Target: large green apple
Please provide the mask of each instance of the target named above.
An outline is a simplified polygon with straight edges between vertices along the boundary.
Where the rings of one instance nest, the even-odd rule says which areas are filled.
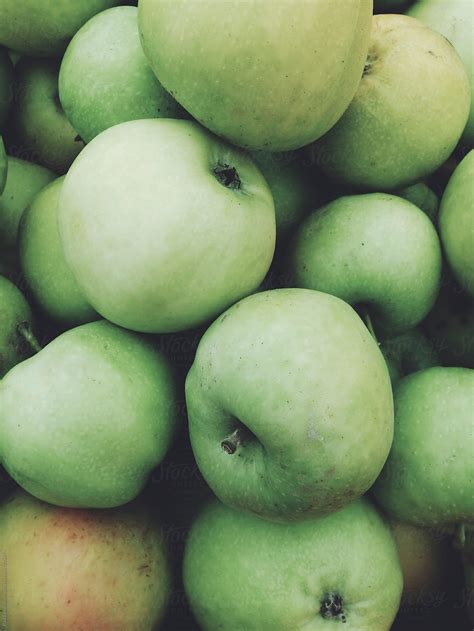
[[[6,49],[0,46],[0,131],[3,127],[13,100],[13,83],[14,79],[13,72],[13,66],[7,51]]]
[[[23,212],[35,196],[43,187],[54,179],[55,175],[50,171],[36,164],[20,159],[9,156],[6,184],[3,193],[0,197],[0,258],[16,255],[18,227]]]
[[[16,102],[11,116],[8,137],[8,146],[15,155],[29,155],[29,159],[60,174],[65,173],[77,155],[85,145],[66,117],[59,100],[58,87],[59,61],[53,60],[46,60],[23,58],[18,63],[15,70],[16,78]]]
[[[466,124],[470,103],[469,79],[461,59],[446,39],[414,18],[395,14],[374,16],[370,48],[363,76],[354,99],[338,123],[319,141],[313,146],[314,158],[327,175],[345,184],[367,190],[394,190],[414,183],[433,172],[447,160],[458,142]]]
[[[69,119],[83,140],[88,142],[102,131],[118,123],[139,119],[161,117],[178,118],[182,112],[181,108],[159,83],[149,65],[143,52],[138,32],[136,7],[117,7],[99,14],[87,22],[77,33],[69,45],[62,62],[59,78],[59,93],[62,105]]]
[[[5,468],[18,483],[38,498],[59,505],[73,507],[111,507],[123,504],[134,498],[142,488],[150,472],[164,456],[172,439],[177,420],[178,408],[174,383],[168,363],[162,355],[140,336],[103,321],[83,325],[60,335],[36,355],[12,369],[0,383],[0,460]]]
[[[440,286],[441,264],[441,251],[438,236],[432,223],[420,209],[400,197],[383,193],[341,197],[313,213],[299,227],[291,247],[288,267],[296,286],[323,291],[337,296],[353,305],[365,305],[374,323],[377,334],[389,337],[415,326],[428,314],[434,303]]]
[[[150,631],[160,622],[167,604],[171,580],[164,534],[151,511],[138,502],[115,510],[78,510],[59,508],[39,501],[25,493],[18,492],[0,504],[0,551],[5,560],[0,578],[0,611],[5,606],[2,620],[7,620],[8,629],[21,631],[56,630],[131,630]]]
[[[259,151],[251,153],[252,157],[264,176],[270,188],[274,200],[276,221],[277,237],[280,243],[288,234],[302,219],[310,211],[318,205],[320,194],[314,175],[297,152],[281,152],[275,153]]]
[[[441,203],[439,221],[441,239],[446,257],[453,273],[457,280],[470,295],[474,298],[474,150],[471,150],[456,168],[445,190]]]
[[[415,373],[399,381],[394,390],[395,408],[395,434],[389,457],[383,471],[374,487],[375,496],[389,514],[396,519],[424,527],[448,528],[461,523],[474,524],[474,498],[471,491],[474,478],[472,427],[474,404],[474,370],[462,368],[438,368],[434,367]]]
[[[139,26],[145,52],[156,75],[166,89],[198,120],[211,130],[238,145],[257,150],[277,151],[298,148],[320,137],[336,123],[353,98],[363,70],[368,48],[373,0],[314,0],[310,2],[262,0],[247,2],[216,2],[212,0],[197,2],[176,2],[172,0],[139,0]]]
[[[254,516],[236,512],[216,502],[210,504],[193,525],[186,547],[183,572],[186,591],[193,611],[202,628],[207,630],[246,631],[330,630],[341,627],[350,631],[388,631],[397,613],[402,587],[402,576],[395,544],[390,529],[367,500],[360,500],[331,515],[289,525],[269,523]]]
[[[22,327],[27,327],[31,330],[33,326],[33,318],[31,310],[25,298],[20,290],[6,278],[0,275],[0,379],[14,366],[29,356],[32,350],[29,346],[22,332]]]
[[[404,333],[390,339],[384,340],[380,347],[387,364],[392,382],[396,381],[402,377],[417,371],[431,367],[441,365],[434,345],[419,329],[412,329]]]
[[[392,441],[393,423],[392,393],[388,372],[381,352],[361,320],[349,305],[330,295],[303,289],[282,289],[255,294],[235,304],[212,324],[200,341],[195,360],[186,380],[186,398],[192,447],[200,470],[215,494],[224,502],[239,509],[279,521],[297,521],[336,510],[363,494],[373,484],[385,461]]]
[[[102,132],[79,155],[66,177],[59,201],[59,226],[66,259],[90,304],[103,316],[121,326],[143,332],[169,332],[193,327],[217,315],[232,303],[256,289],[268,270],[273,256],[275,241],[275,217],[273,200],[267,183],[249,156],[218,139],[194,122],[168,119],[153,119],[122,123]]]
[[[19,253],[22,272],[31,292],[37,303],[47,315],[69,327],[97,319],[97,314],[85,299],[66,263],[60,240],[57,222],[58,202],[64,176],[52,182],[38,193],[23,214],[19,230]]]
[[[420,20],[433,29],[443,34],[453,45],[463,61],[469,76],[471,93],[471,107],[468,122],[463,134],[463,140],[470,149],[474,146],[474,66],[473,43],[473,6],[471,0],[419,0],[409,9],[408,14]]]
[[[0,0],[0,44],[26,55],[45,57],[51,57],[60,56],[66,48],[68,41],[87,20],[97,13],[111,7],[125,3],[121,0]]]

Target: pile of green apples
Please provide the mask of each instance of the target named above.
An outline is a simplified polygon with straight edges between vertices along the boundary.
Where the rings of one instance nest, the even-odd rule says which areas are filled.
[[[469,0],[122,0],[0,0],[0,629],[11,631],[149,631],[153,629],[227,631],[387,631],[391,629],[467,629],[474,620],[474,169],[473,33],[474,5]]]

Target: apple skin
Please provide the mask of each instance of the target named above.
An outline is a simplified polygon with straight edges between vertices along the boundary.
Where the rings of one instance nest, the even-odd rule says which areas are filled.
[[[280,243],[302,219],[311,210],[319,204],[319,200],[321,195],[311,169],[303,161],[303,157],[296,152],[286,152],[274,153],[259,151],[250,154],[264,176],[270,188],[274,201],[276,222],[277,238]]]
[[[19,254],[22,272],[35,301],[48,316],[70,328],[74,326],[98,319],[98,315],[85,299],[66,263],[60,240],[57,219],[59,197],[64,177],[60,177],[49,184],[37,194],[30,205],[23,213],[19,230]]]
[[[192,328],[216,316],[232,303],[255,290],[263,279],[271,263],[275,244],[275,217],[273,200],[267,183],[249,156],[220,140],[192,121],[165,119],[153,119],[122,123],[101,133],[79,155],[66,177],[59,201],[59,228],[67,262],[86,298],[102,316],[119,325],[142,332],[163,333]]]
[[[383,190],[390,191],[413,184],[436,170],[447,160],[458,142],[466,124],[470,103],[470,91],[469,82],[464,65],[454,49],[446,39],[417,20],[403,15],[384,15],[374,15],[370,48],[364,73],[356,94],[349,107],[336,125],[313,146],[314,160],[327,175],[346,185],[373,191]]]
[[[418,329],[412,329],[398,336],[384,341],[380,347],[387,364],[392,383],[409,374],[431,367],[438,366],[440,362],[433,343]]]
[[[16,82],[16,103],[9,121],[8,145],[11,153],[29,155],[31,160],[59,174],[64,174],[68,169],[77,155],[84,148],[84,143],[66,117],[59,100],[58,89],[59,61],[49,60],[22,58],[18,63],[15,70]]]
[[[266,522],[254,516],[239,513],[215,501],[202,512],[193,526],[187,542],[183,569],[185,587],[193,612],[202,628],[211,631],[222,629],[229,631],[286,631],[290,629],[332,629],[339,621],[350,631],[388,631],[397,612],[402,588],[402,576],[395,544],[389,528],[368,500],[360,500],[331,515],[288,526]],[[342,599],[341,611],[337,614],[337,606],[326,607],[331,596]]]
[[[460,162],[449,181],[442,198],[439,217],[439,223],[441,239],[446,257],[454,276],[471,297],[474,297],[474,189],[473,185],[474,177],[474,150],[471,150],[465,158]]]
[[[99,14],[87,22],[75,35],[68,47],[62,62],[59,78],[59,92],[62,105],[70,121],[85,142],[89,142],[102,131],[116,124],[132,120],[150,118],[177,118],[183,115],[182,109],[158,82],[143,52],[138,31],[136,7],[115,7]]]
[[[7,471],[26,490],[44,501],[68,507],[105,508],[117,506],[132,500],[142,489],[150,472],[163,458],[171,443],[176,427],[179,408],[175,383],[167,359],[141,337],[104,321],[83,325],[60,335],[35,356],[12,369],[0,383],[0,460]]]
[[[14,366],[27,358],[31,354],[31,350],[18,329],[19,325],[26,325],[33,329],[33,316],[30,307],[21,291],[12,283],[6,278],[0,275],[0,379]]]
[[[394,390],[395,414],[395,430],[393,444],[383,471],[373,488],[376,499],[392,518],[419,526],[431,528],[449,528],[461,523],[474,524],[474,501],[470,490],[474,477],[474,468],[472,457],[471,425],[474,406],[474,370],[462,368],[433,367],[410,375],[399,381]]]
[[[0,12],[2,19],[0,26],[0,44],[26,55],[37,57],[56,57],[62,55],[70,39],[81,26],[94,15],[106,9],[124,3],[119,0],[61,0],[23,0],[19,3],[15,0],[0,0]]]
[[[397,191],[396,194],[414,204],[424,212],[431,220],[435,224],[437,223],[440,201],[435,192],[424,182],[418,182],[418,183]]]
[[[0,46],[0,131],[3,127],[12,103],[12,99],[13,93],[12,93],[14,77],[13,72],[13,66],[7,51],[6,49]]]
[[[335,511],[364,493],[374,482],[384,463],[391,445],[393,428],[392,392],[387,368],[377,345],[358,316],[349,305],[330,295],[303,289],[281,289],[255,294],[235,304],[215,321],[200,340],[194,363],[186,378],[186,398],[191,442],[198,466],[213,492],[226,504],[271,520],[289,522]]]
[[[436,231],[428,217],[418,207],[403,199],[386,193],[374,193],[339,198],[313,213],[299,227],[290,248],[288,268],[296,286],[330,293],[353,305],[366,304],[378,335],[392,337],[415,326],[428,314],[434,303],[439,290],[441,271],[441,249]]]
[[[471,105],[469,118],[462,137],[462,142],[469,148],[474,147],[474,61],[472,48],[473,22],[472,3],[468,0],[427,0],[419,0],[406,12],[411,16],[420,20],[428,26],[444,35],[452,44],[461,58],[466,68],[469,77],[471,94]]]
[[[4,190],[6,184],[8,168],[8,158],[6,153],[4,144],[2,136],[0,134],[0,197]]]
[[[18,227],[23,212],[38,192],[56,177],[52,172],[38,165],[16,158],[8,156],[8,167],[6,183],[3,193],[0,197],[0,256],[16,256]]]
[[[397,521],[392,521],[390,525],[396,543],[403,575],[402,609],[417,609],[429,606],[435,607],[447,597],[447,593],[456,568],[454,561],[454,554],[450,537],[444,534]]]
[[[280,151],[299,148],[320,137],[336,123],[354,96],[366,60],[371,24],[372,0],[316,0],[306,3],[262,1],[246,3],[220,3],[211,1],[188,3],[169,1],[139,0],[139,27],[144,50],[156,75],[162,84],[179,103],[207,128],[237,145],[255,150]]]
[[[40,629],[78,631],[89,629],[140,631],[153,631],[162,618],[170,591],[170,572],[164,535],[154,516],[142,504],[136,503],[114,510],[79,510],[60,508],[46,504],[22,492],[18,492],[0,504],[0,537],[7,559],[0,581],[6,576],[7,584],[3,593],[7,595],[9,628],[25,631],[36,631]]]

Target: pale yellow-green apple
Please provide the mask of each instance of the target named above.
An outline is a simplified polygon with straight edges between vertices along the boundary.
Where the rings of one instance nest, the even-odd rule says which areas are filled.
[[[234,631],[284,631],[300,629],[322,631],[340,627],[352,631],[389,631],[398,609],[402,587],[402,575],[396,547],[389,527],[369,502],[364,498],[328,516],[310,519],[302,523],[287,525],[266,522],[253,515],[239,513],[217,502],[213,502],[201,513],[192,527],[186,546],[183,570],[185,589],[193,611],[202,629]]]
[[[125,3],[120,0],[20,0],[0,0],[0,44],[26,55],[45,57],[57,57],[63,53],[70,39],[83,24],[95,14],[108,8]]]
[[[441,262],[441,249],[435,228],[425,213],[408,201],[382,192],[342,197],[315,211],[299,227],[290,248],[288,263],[289,272],[296,286],[323,291],[337,296],[353,305],[364,305],[373,321],[376,332],[384,337],[391,337],[415,326],[428,314],[434,303],[440,286]]]
[[[260,0],[233,3],[208,0],[190,3],[161,0],[139,0],[139,26],[144,50],[158,79],[176,100],[198,120],[212,131],[238,145],[255,150],[278,151],[297,148],[317,139],[333,126],[348,106],[355,93],[363,70],[368,48],[371,24],[372,0],[315,0],[311,2]]]
[[[64,174],[85,145],[67,118],[61,106],[58,93],[59,62],[55,60],[32,59],[24,57],[18,63],[15,69],[16,84],[16,101],[9,121],[8,146],[15,155],[25,154],[31,160],[59,174]]]
[[[18,226],[23,212],[35,196],[43,187],[54,179],[55,175],[50,171],[36,164],[20,159],[8,156],[8,166],[6,184],[3,193],[0,197],[0,257],[15,257],[17,248],[17,242]]]
[[[6,183],[8,168],[8,158],[6,153],[2,135],[0,135],[0,195],[2,194],[5,187]]]
[[[424,182],[420,182],[396,191],[397,195],[413,203],[426,213],[431,220],[435,223],[437,222],[440,200],[434,191]]]
[[[370,47],[363,75],[356,94],[349,107],[336,125],[319,141],[312,146],[313,158],[326,174],[344,184],[367,190],[395,190],[415,183],[440,167],[450,155],[458,142],[466,124],[470,105],[470,89],[468,76],[459,55],[445,38],[416,19],[402,15],[384,15],[374,15]]]
[[[464,290],[451,283],[445,283],[433,308],[423,323],[423,328],[438,354],[444,366],[474,368],[474,300],[468,296]]]
[[[137,7],[121,6],[100,13],[87,22],[76,34],[69,45],[62,61],[59,77],[59,96],[67,116],[84,141],[88,142],[102,131],[116,124],[132,120],[159,117],[179,118],[183,110],[157,80],[144,54],[140,41],[137,22]]]
[[[466,68],[469,77],[471,94],[471,106],[468,121],[461,140],[471,149],[474,145],[474,65],[473,42],[474,18],[474,8],[471,0],[418,0],[409,9],[408,14],[418,19],[443,35],[451,42],[460,56]]]
[[[13,66],[7,50],[0,45],[0,131],[3,127],[13,100],[13,83],[14,79],[13,70]]]
[[[141,503],[135,502],[125,507],[111,510],[80,510],[61,508],[44,503],[23,492],[17,492],[0,503],[0,551],[4,559],[3,570],[0,577],[1,609],[9,629],[21,631],[58,630],[78,631],[82,629],[110,631],[151,631],[157,627],[165,612],[171,584],[167,546],[162,528],[153,513]]]
[[[393,520],[390,525],[397,546],[403,577],[402,609],[414,610],[430,606],[435,607],[442,601],[446,599],[450,584],[454,577],[454,571],[456,567],[451,538],[445,534]]]
[[[58,202],[64,176],[49,184],[37,194],[24,212],[20,222],[18,244],[21,269],[27,284],[36,302],[48,316],[68,327],[88,322],[98,318],[97,314],[85,299],[66,263],[60,240],[57,222]]]
[[[457,167],[450,179],[442,198],[439,215],[439,224],[442,244],[449,265],[454,276],[471,297],[474,297],[474,150],[471,150]]]
[[[254,294],[235,304],[215,321],[200,340],[195,359],[186,379],[186,398],[191,442],[198,466],[214,493],[227,505],[277,521],[296,521],[335,511],[364,493],[376,479],[387,457],[393,434],[393,400],[388,370],[378,346],[354,310],[340,299],[323,293],[304,289],[281,289]]]
[[[151,119],[122,123],[102,132],[80,154],[66,176],[59,200],[59,227],[66,259],[87,300],[104,317],[119,325],[142,332],[163,333],[194,327],[216,316],[231,304],[256,289],[268,270],[273,256],[275,241],[275,217],[273,200],[266,181],[249,156],[222,141],[193,121],[166,119]]]
[[[383,341],[380,347],[387,364],[392,382],[396,381],[402,377],[421,370],[441,364],[434,345],[424,334],[420,329],[412,329],[397,336]]]
[[[0,275],[0,379],[14,366],[28,357],[32,351],[22,331],[26,333],[33,328],[33,316],[29,304],[21,291],[11,282],[6,278]]]
[[[395,519],[416,525],[433,528],[450,528],[459,524],[474,524],[474,498],[472,491],[474,472],[472,429],[474,402],[474,370],[462,368],[434,367],[409,375],[398,382],[394,389],[395,415],[395,429],[393,443],[386,465],[374,487],[375,496],[389,515]]]
[[[0,461],[13,478],[26,490],[40,499],[62,506],[104,508],[117,506],[132,500],[143,487],[151,470],[162,460],[171,442],[177,422],[179,408],[174,378],[167,360],[147,339],[104,321],[82,325],[63,333],[34,356],[13,368],[0,383]]]
[[[270,188],[274,200],[277,236],[280,241],[285,238],[294,226],[298,224],[305,215],[318,205],[320,194],[314,175],[308,165],[304,163],[303,157],[296,152],[279,152],[275,153],[259,151],[251,153],[252,157],[264,176]]]

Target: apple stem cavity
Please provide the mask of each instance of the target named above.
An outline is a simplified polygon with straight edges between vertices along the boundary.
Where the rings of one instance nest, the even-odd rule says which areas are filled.
[[[235,453],[239,447],[243,444],[244,440],[244,433],[242,428],[237,428],[225,439],[221,443],[221,447],[226,453],[231,455]]]
[[[326,619],[335,619],[345,624],[347,620],[343,608],[343,600],[341,596],[336,593],[330,592],[325,595],[321,603],[320,612],[321,616]]]
[[[28,322],[24,321],[17,325],[17,331],[19,335],[23,338],[35,353],[41,352],[42,348],[34,334]]]
[[[239,190],[241,187],[241,182],[240,178],[236,169],[227,164],[221,164],[223,165],[218,165],[212,170],[216,178],[222,185],[231,190]]]

